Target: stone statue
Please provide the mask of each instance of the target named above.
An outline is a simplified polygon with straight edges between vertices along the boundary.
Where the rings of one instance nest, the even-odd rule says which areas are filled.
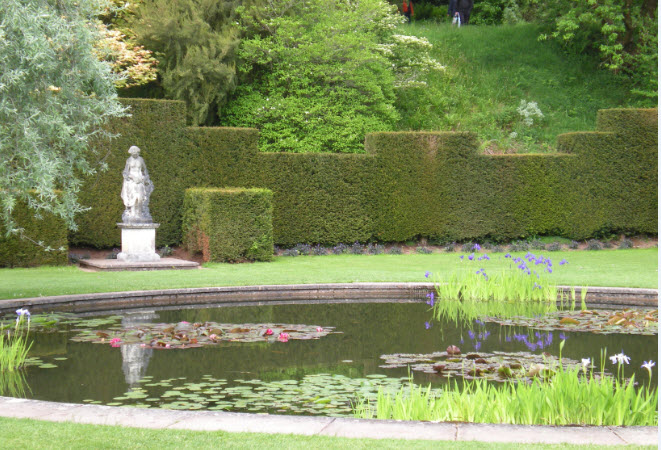
[[[125,209],[122,215],[122,221],[127,224],[148,223],[152,223],[153,221],[149,211],[149,199],[153,189],[153,185],[149,177],[147,169],[143,158],[139,156],[140,149],[136,146],[131,146],[128,152],[132,155],[127,159],[123,174],[124,181],[121,193],[121,197],[125,205]]]

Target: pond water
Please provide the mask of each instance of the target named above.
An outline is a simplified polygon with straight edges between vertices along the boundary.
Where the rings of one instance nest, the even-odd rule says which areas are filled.
[[[79,325],[63,330],[34,333],[34,343],[30,356],[38,357],[41,363],[25,368],[22,387],[15,395],[49,401],[189,409],[224,409],[238,411],[338,415],[351,415],[351,403],[357,396],[372,398],[380,387],[395,390],[408,385],[409,372],[416,383],[442,387],[450,372],[428,373],[403,367],[383,367],[402,360],[401,354],[431,354],[445,351],[451,345],[457,346],[463,354],[474,353],[472,360],[502,352],[515,355],[524,367],[531,361],[558,355],[561,338],[566,340],[562,356],[580,364],[582,358],[592,358],[598,368],[603,348],[609,356],[623,351],[632,361],[625,369],[626,377],[634,374],[639,382],[647,383],[647,372],[639,367],[645,361],[657,358],[657,336],[651,335],[602,334],[561,331],[541,331],[480,321],[462,324],[434,321],[429,329],[425,324],[432,315],[425,303],[342,303],[204,307],[174,310],[143,310],[124,313],[114,321],[123,327],[139,327],[140,323],[191,324],[237,324],[236,332],[241,332],[239,324],[265,324],[243,332],[259,335],[271,326],[278,335],[280,324],[304,324],[324,328],[322,333],[307,333],[302,341],[293,337],[284,343],[272,336],[258,336],[257,342],[221,341],[195,348],[167,348],[123,341],[110,345],[104,334],[87,334],[105,343],[77,342],[71,339],[80,336]],[[108,330],[111,325],[101,323],[92,330]],[[605,363],[607,370],[616,371],[608,358]],[[466,360],[459,365],[470,366],[472,361]]]

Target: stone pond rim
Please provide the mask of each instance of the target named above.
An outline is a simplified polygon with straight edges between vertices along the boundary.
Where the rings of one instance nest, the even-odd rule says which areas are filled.
[[[232,305],[307,302],[384,302],[401,301],[406,302],[425,301],[427,293],[434,289],[434,284],[421,282],[391,283],[346,283],[209,287],[96,293],[0,300],[0,313],[11,313],[20,308],[28,308],[33,313],[52,311],[69,312],[97,312],[127,309],[212,304]],[[603,287],[588,287],[586,302],[589,306],[610,309],[636,307],[645,307],[654,308],[658,306],[658,289]],[[559,286],[567,294],[571,287]],[[581,287],[576,287],[576,293],[580,293]]]

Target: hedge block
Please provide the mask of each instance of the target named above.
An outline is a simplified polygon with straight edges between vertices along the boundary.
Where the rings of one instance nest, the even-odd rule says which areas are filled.
[[[193,188],[185,190],[182,232],[185,246],[192,252],[202,252],[204,261],[221,262],[231,262],[243,260],[268,261],[273,258],[273,218],[272,193],[269,189],[215,188]]]
[[[15,207],[12,215],[18,227],[23,229],[23,239],[18,235],[7,236],[4,227],[0,226],[0,267],[26,267],[44,265],[66,265],[68,261],[67,250],[68,229],[64,221],[60,218],[48,213],[42,213],[40,218],[35,216],[35,212],[23,204],[19,204]],[[47,251],[43,247],[49,247],[55,249]],[[36,241],[43,244],[39,246]]]

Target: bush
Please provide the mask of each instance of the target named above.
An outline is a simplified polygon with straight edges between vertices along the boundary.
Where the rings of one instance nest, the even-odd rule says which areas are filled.
[[[589,250],[601,250],[603,247],[601,242],[595,239],[592,239],[588,240],[586,249]]]
[[[554,241],[548,245],[546,249],[549,251],[560,251],[562,248],[562,244],[561,246],[560,242]]]
[[[619,247],[621,249],[628,249],[633,248],[633,241],[627,238],[625,238],[620,242]]]
[[[434,251],[433,250],[425,246],[419,246],[415,248],[416,253],[423,254],[430,254]]]
[[[203,253],[204,261],[239,261],[244,259],[262,261],[270,261],[273,255],[272,192],[265,189],[239,189],[235,188],[219,189],[198,189],[186,189],[184,201],[183,234],[185,244],[190,251]]]
[[[391,247],[388,250],[388,254],[397,255],[399,255],[403,253],[402,247],[396,245]]]

